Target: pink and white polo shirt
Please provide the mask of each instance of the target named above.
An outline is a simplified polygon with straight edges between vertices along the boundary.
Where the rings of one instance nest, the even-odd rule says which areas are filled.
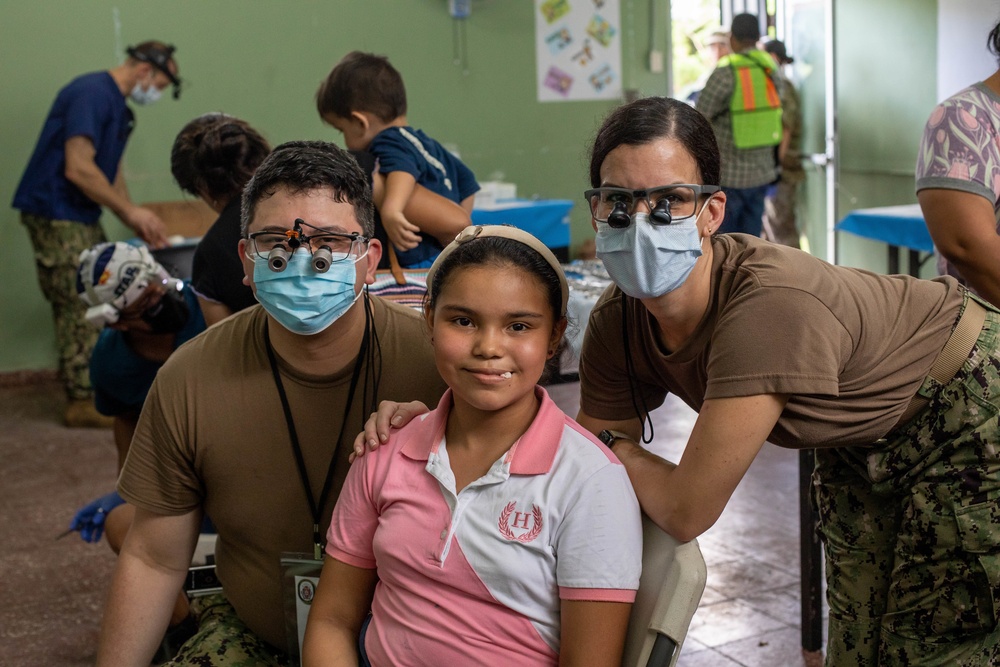
[[[333,514],[326,550],[330,556],[358,568],[377,568],[379,578],[372,607],[373,619],[366,636],[366,648],[373,665],[462,664],[554,665],[558,662],[561,599],[632,603],[640,579],[642,538],[639,506],[623,466],[603,445],[565,414],[537,387],[542,406],[528,430],[485,475],[457,493],[443,437],[452,393],[447,391],[436,409],[415,420],[352,466]]]

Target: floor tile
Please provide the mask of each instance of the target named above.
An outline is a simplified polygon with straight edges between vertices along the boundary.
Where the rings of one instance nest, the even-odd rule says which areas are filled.
[[[735,660],[712,649],[707,649],[703,651],[691,654],[681,653],[677,659],[676,667],[744,667],[744,663]]]
[[[743,596],[739,599],[744,603],[754,609],[764,613],[791,626],[799,627],[801,620],[801,606],[798,582],[793,585]]]
[[[715,564],[708,572],[707,587],[717,591],[727,598],[743,597],[757,593],[787,586],[798,582],[799,578],[796,573],[775,567],[755,558],[746,558]]]
[[[748,667],[811,667],[802,651],[798,628],[783,628],[761,633],[753,637],[715,647],[716,651],[722,655],[729,657]]]
[[[739,600],[728,600],[714,604],[699,607],[690,626],[689,635],[704,645],[713,648],[732,642],[749,638],[771,630],[787,628],[786,624],[750,607]]]

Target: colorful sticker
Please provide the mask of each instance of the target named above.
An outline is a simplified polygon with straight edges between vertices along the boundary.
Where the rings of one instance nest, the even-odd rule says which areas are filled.
[[[540,9],[546,21],[550,24],[554,22],[567,14],[571,9],[570,5],[568,0],[547,0],[541,4]]]
[[[548,88],[560,94],[564,97],[568,95],[573,83],[573,77],[558,68],[553,66],[548,71],[544,84]]]
[[[599,92],[608,86],[614,83],[615,79],[614,71],[610,65],[605,64],[589,76],[588,79],[595,91]]]
[[[607,47],[616,33],[615,28],[607,21],[599,15],[595,14],[588,25],[586,31],[590,35],[603,46]]]
[[[552,56],[556,56],[572,42],[572,37],[568,27],[563,26],[546,37],[545,41]]]
[[[571,56],[574,62],[581,67],[585,67],[595,58],[591,46],[591,40],[588,38],[583,41],[582,48]]]

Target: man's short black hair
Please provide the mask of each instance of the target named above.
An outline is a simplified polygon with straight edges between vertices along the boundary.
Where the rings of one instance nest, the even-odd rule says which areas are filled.
[[[746,13],[742,13],[735,16],[732,21],[731,28],[731,33],[734,39],[744,42],[755,42],[760,39],[761,34],[758,17],[752,14]]]
[[[258,203],[274,195],[279,188],[284,188],[295,194],[317,190],[331,190],[334,201],[352,204],[355,216],[365,235],[371,237],[374,233],[374,218],[372,196],[367,177],[352,155],[332,143],[320,141],[294,141],[278,145],[260,165],[244,189],[242,198],[241,219],[242,236],[246,237]]]

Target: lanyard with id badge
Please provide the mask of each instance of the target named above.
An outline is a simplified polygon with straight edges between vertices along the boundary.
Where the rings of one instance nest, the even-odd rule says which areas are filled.
[[[368,345],[368,328],[366,320],[366,332],[352,374],[339,435],[335,443],[319,499],[313,496],[307,469],[288,401],[265,324],[264,340],[268,358],[282,406],[297,467],[309,505],[313,521],[312,531],[313,553],[283,553],[281,557],[282,589],[288,653],[293,662],[299,663],[307,618],[323,564],[323,537],[320,531],[321,513],[330,492],[336,465],[336,452],[344,433]]]

